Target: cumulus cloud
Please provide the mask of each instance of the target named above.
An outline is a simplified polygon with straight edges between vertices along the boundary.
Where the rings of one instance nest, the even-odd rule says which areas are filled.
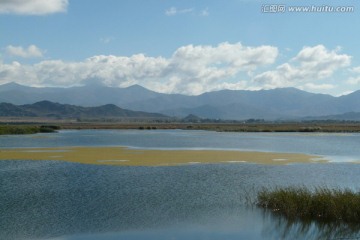
[[[136,83],[154,90],[169,93],[199,94],[207,91],[225,88],[240,89],[246,87],[246,82],[237,80],[238,74],[256,70],[258,67],[274,63],[278,55],[278,48],[271,46],[263,46],[253,47],[245,46],[240,43],[223,43],[216,46],[189,45],[178,48],[169,58],[159,57],[150,57],[143,54],[137,54],[129,57],[125,56],[100,55],[89,58],[79,62],[66,62],[59,60],[46,60],[33,65],[22,65],[17,62],[6,64],[0,63],[0,83],[15,81],[28,85],[45,86],[61,86],[82,85],[92,81],[97,81],[109,86],[127,87]]]
[[[334,50],[328,50],[324,45],[318,45],[313,47],[304,47],[295,58],[291,59],[290,62],[280,65],[274,70],[262,73],[254,77],[253,82],[264,86],[267,88],[286,87],[293,86],[300,86],[307,83],[327,78],[332,76],[334,72],[342,68],[349,66],[351,62],[351,56],[339,53],[340,49],[338,48]]]
[[[65,12],[67,8],[68,4],[68,0],[0,0],[0,14],[3,13],[17,14],[26,15],[43,15],[56,13],[61,12]]]
[[[136,83],[153,90],[166,93],[178,93],[194,95],[209,91],[225,89],[247,89],[252,90],[265,88],[286,87],[296,87],[304,90],[320,92],[325,92],[336,88],[335,82],[326,81],[333,76],[335,72],[349,66],[351,61],[351,56],[340,53],[338,49],[330,50],[321,45],[310,47],[305,47],[294,57],[287,62],[276,67],[272,71],[258,72],[265,66],[273,66],[279,54],[277,48],[273,46],[245,46],[240,43],[233,44],[225,42],[215,46],[207,45],[187,45],[176,49],[170,57],[153,57],[140,54],[129,56],[99,55],[88,58],[82,61],[70,62],[59,60],[46,60],[30,65],[22,64],[18,62],[6,63],[0,62],[0,83],[15,81],[26,85],[41,86],[66,86],[83,85],[96,82],[115,87],[126,87]],[[42,56],[43,52],[36,47],[25,48],[8,46],[7,53],[16,56],[27,57]],[[359,67],[349,69],[355,75],[346,82],[353,85],[360,84]]]
[[[0,80],[3,83],[15,81],[21,82],[24,80],[20,80],[25,77],[23,76],[29,77],[30,81],[31,79],[31,84],[34,84],[33,79],[34,81],[34,77],[33,75],[34,73],[31,68],[31,72],[26,73],[28,68],[30,67],[23,66],[18,62],[15,61],[10,64],[6,64],[0,63]]]
[[[43,57],[43,55],[44,51],[40,49],[36,46],[35,45],[31,45],[26,48],[24,48],[21,46],[14,46],[10,45],[6,47],[6,51],[8,55],[17,57],[28,58],[32,58]]]
[[[174,53],[169,63],[167,70],[172,74],[176,74],[180,81],[175,85],[174,89],[181,92],[201,92],[206,91],[208,87],[214,85],[218,82],[228,78],[234,77],[240,72],[245,72],[252,71],[261,66],[273,63],[278,55],[278,48],[270,46],[246,47],[239,43],[235,44],[223,43],[215,47],[209,46],[196,46],[190,45],[179,48]]]

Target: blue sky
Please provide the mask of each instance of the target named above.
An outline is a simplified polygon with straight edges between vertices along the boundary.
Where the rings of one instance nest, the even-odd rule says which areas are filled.
[[[360,21],[360,5],[359,1],[333,0],[301,1],[293,0],[275,1],[245,0],[210,0],[206,1],[172,0],[36,0],[29,1],[14,0],[0,0],[0,84],[14,81],[25,85],[38,86],[59,86],[66,87],[96,82],[110,86],[126,87],[136,83],[152,90],[169,93],[200,94],[204,92],[225,89],[245,89],[252,90],[282,87],[296,87],[307,91],[339,95],[360,89],[360,50],[358,42],[360,38],[360,28],[356,26]],[[284,12],[268,13],[275,7],[285,6]],[[300,7],[302,12],[291,12],[291,6]],[[313,7],[313,12],[307,12],[301,7]],[[324,7],[343,8],[329,12]],[[350,12],[336,12],[341,10],[345,11],[344,7],[350,7]]]

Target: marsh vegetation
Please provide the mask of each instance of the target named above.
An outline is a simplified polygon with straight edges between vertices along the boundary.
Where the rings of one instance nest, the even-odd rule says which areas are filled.
[[[291,187],[287,188],[278,188],[274,190],[262,189],[257,196],[257,205],[262,208],[269,210],[276,214],[282,215],[291,220],[307,220],[305,221],[315,220],[321,222],[332,223],[339,222],[349,224],[356,224],[360,225],[360,192],[355,192],[349,189],[331,189],[324,187],[317,188],[312,191],[304,187]]]
[[[50,133],[55,132],[55,131],[60,129],[60,127],[51,125],[44,125],[40,126],[34,125],[0,125],[0,135],[19,135],[26,134],[45,133]]]

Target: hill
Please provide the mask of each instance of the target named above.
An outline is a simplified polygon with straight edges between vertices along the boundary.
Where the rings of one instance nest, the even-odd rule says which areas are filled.
[[[111,104],[95,107],[84,107],[66,104],[55,103],[48,101],[41,101],[33,104],[19,105],[15,105],[7,103],[0,103],[0,117],[34,117],[57,118],[166,118],[167,116],[161,114],[155,113],[150,113],[138,111],[133,111],[125,109],[120,108],[115,105]]]

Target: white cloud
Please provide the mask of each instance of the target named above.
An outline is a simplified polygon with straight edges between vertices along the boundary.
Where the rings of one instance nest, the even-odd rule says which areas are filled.
[[[194,10],[193,8],[181,9],[177,9],[176,7],[172,7],[170,8],[165,10],[165,15],[170,16],[174,16],[180,14],[185,14],[193,12]]]
[[[187,45],[176,49],[170,57],[166,58],[160,56],[154,57],[138,54],[130,56],[96,55],[82,61],[68,62],[60,60],[46,60],[30,65],[22,64],[18,62],[6,63],[0,61],[0,83],[15,81],[26,85],[39,86],[67,86],[82,85],[92,82],[98,82],[108,86],[125,87],[135,84],[139,84],[153,90],[167,93],[200,94],[204,92],[225,89],[247,89],[251,90],[281,87],[296,87],[307,91],[324,92],[333,91],[341,86],[332,79],[336,71],[349,67],[351,56],[339,53],[337,49],[330,50],[321,45],[312,47],[305,47],[294,57],[287,62],[276,67],[272,70],[258,74],[262,68],[274,64],[279,54],[278,49],[273,46],[245,46],[240,43],[233,44],[225,42],[215,46],[207,45]],[[7,50],[8,54],[25,57],[36,56],[36,47],[25,48],[9,46]],[[356,73],[346,81],[349,85],[360,85],[359,67],[351,68],[351,72]],[[39,51],[38,56],[42,56],[43,51]]]
[[[210,90],[211,86],[214,87],[219,82],[229,78],[234,77],[240,72],[252,71],[261,66],[273,63],[278,55],[278,51],[276,47],[269,46],[247,47],[239,43],[234,44],[222,43],[215,47],[209,46],[196,46],[190,45],[182,47],[176,50],[171,59],[168,69],[173,75],[175,73],[181,80],[174,88],[175,91],[194,94]],[[195,89],[194,85],[194,81],[198,84]]]
[[[51,14],[59,12],[65,12],[67,8],[68,4],[68,0],[0,0],[0,13],[11,13],[25,15],[42,15]]]
[[[110,86],[115,86],[126,87],[137,83],[142,80],[155,78],[160,76],[167,63],[166,59],[159,57],[157,58],[147,57],[142,54],[138,54],[130,57],[119,57],[110,55],[108,56],[101,55],[92,57],[80,62],[47,61],[44,61],[34,65],[33,68],[42,84],[62,86],[66,86],[75,84],[78,85],[85,84],[90,81],[97,81]]]
[[[295,58],[291,59],[289,63],[285,63],[279,66],[274,70],[262,73],[254,77],[253,82],[262,85],[266,88],[286,87],[293,86],[300,86],[309,82],[312,82],[331,77],[335,71],[350,65],[351,61],[351,56],[344,54],[340,54],[338,53],[340,49],[330,50],[326,49],[323,45],[319,45],[312,47],[304,47]]]
[[[40,49],[36,46],[35,45],[31,45],[26,48],[24,48],[21,46],[14,46],[10,45],[6,47],[6,51],[8,55],[17,57],[28,58],[32,58],[43,57],[43,55],[44,51]]]
[[[224,89],[222,88],[240,89],[246,87],[246,82],[237,80],[239,74],[256,70],[258,67],[274,63],[278,55],[278,48],[271,46],[248,47],[238,43],[233,44],[223,43],[217,46],[189,45],[178,48],[170,58],[156,57],[151,57],[139,54],[128,57],[124,56],[109,56],[101,55],[92,57],[79,62],[66,62],[59,60],[46,60],[33,65],[22,65],[16,62],[9,64],[0,63],[0,83],[15,81],[26,85],[47,86],[62,86],[81,85],[91,81],[97,81],[109,86],[127,87],[136,83],[154,90],[169,93],[199,94],[206,91]]]

